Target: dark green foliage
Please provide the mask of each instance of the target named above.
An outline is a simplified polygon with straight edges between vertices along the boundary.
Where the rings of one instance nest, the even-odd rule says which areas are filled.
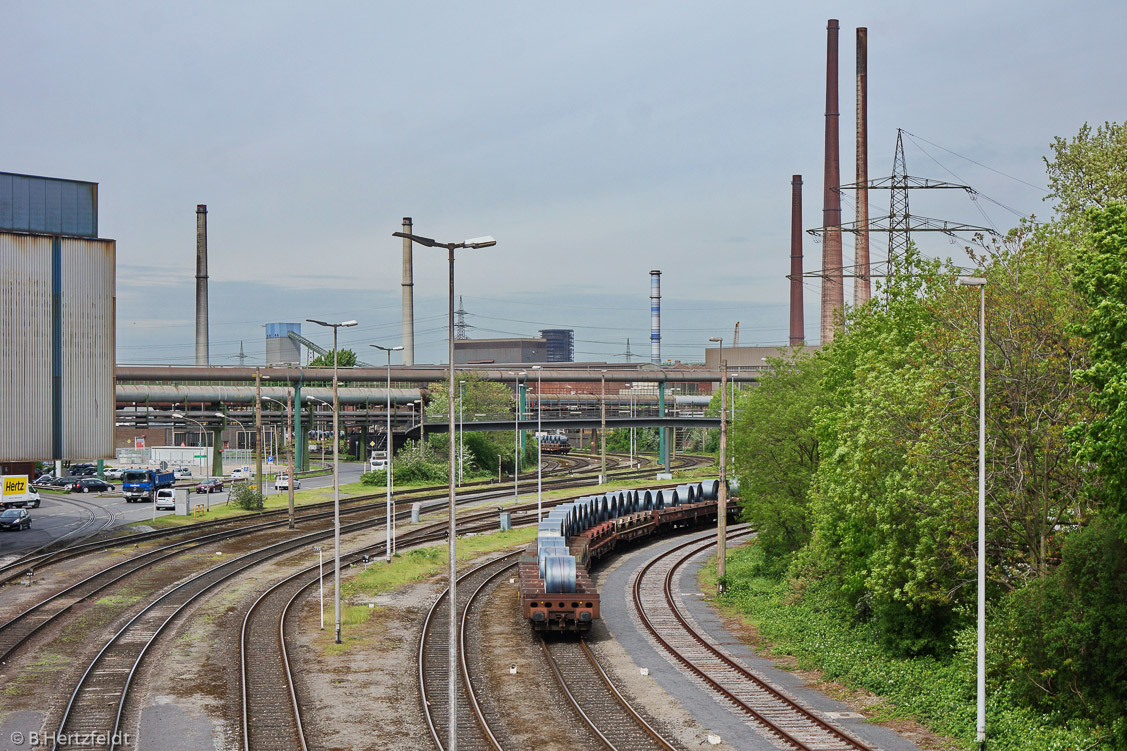
[[[230,493],[229,498],[230,505],[243,510],[261,510],[264,506],[264,498],[260,490],[252,488],[248,483],[236,483]]]
[[[660,437],[658,428],[635,428],[635,453],[649,453],[658,451]],[[620,428],[607,430],[607,450],[614,452],[629,452],[630,428]]]
[[[338,369],[355,367],[357,360],[355,352],[349,349],[339,349],[336,355],[336,365]],[[315,367],[332,368],[334,365],[334,354],[331,350],[324,355],[320,355],[309,362],[309,367]]]
[[[1089,211],[1090,239],[1080,250],[1074,267],[1076,287],[1092,308],[1086,323],[1077,327],[1090,344],[1091,366],[1076,375],[1079,380],[1092,386],[1094,391],[1089,401],[1099,414],[1088,422],[1079,424],[1070,436],[1078,447],[1080,458],[1098,466],[1108,501],[1122,513],[1127,513],[1127,206],[1115,202],[1105,209]]]
[[[1100,516],[1084,528],[1068,535],[1063,547],[1061,565],[1049,575],[1033,582],[1009,598],[1000,632],[1007,636],[1005,668],[1014,681],[1014,693],[1023,701],[1047,711],[1059,712],[1069,717],[1094,717],[1110,725],[1118,719],[1122,723],[1127,702],[1127,546],[1113,521]]]
[[[740,394],[736,422],[729,437],[736,457],[734,471],[740,482],[743,520],[749,522],[758,532],[756,546],[762,574],[781,575],[794,554],[810,541],[811,525],[808,509],[808,490],[819,460],[819,443],[814,430],[814,411],[824,403],[825,394],[820,383],[828,360],[820,355],[795,359],[771,359],[771,373],[761,378],[759,385]]]

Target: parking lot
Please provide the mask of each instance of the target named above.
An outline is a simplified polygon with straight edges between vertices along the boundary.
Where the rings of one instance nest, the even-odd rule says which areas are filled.
[[[33,520],[30,529],[16,532],[0,532],[0,563],[64,537],[78,540],[119,526],[140,522],[175,513],[167,510],[155,511],[153,503],[126,503],[121,494],[120,480],[110,480],[115,491],[104,493],[69,493],[40,488],[41,508],[29,509]],[[190,492],[189,504],[224,505],[227,501],[231,484],[225,479],[224,491],[207,494]],[[361,462],[340,465],[340,480],[341,484],[357,482],[364,466]],[[302,489],[332,486],[332,476],[301,478]],[[193,490],[200,478],[192,482],[179,484]],[[274,495],[272,484],[268,489],[268,494]]]

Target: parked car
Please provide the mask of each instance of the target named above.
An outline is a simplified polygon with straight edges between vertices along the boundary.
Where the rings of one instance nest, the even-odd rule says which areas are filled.
[[[235,468],[230,474],[230,479],[245,479],[251,477],[251,472],[246,471],[242,468]]]
[[[29,529],[31,525],[31,518],[26,509],[20,508],[9,508],[0,513],[0,530],[4,531]]]
[[[124,472],[124,468],[106,468],[103,473],[103,477],[108,480],[120,480]]]
[[[276,491],[287,490],[289,489],[290,479],[288,475],[283,474],[277,476],[274,483],[274,487]],[[293,486],[295,490],[301,488],[300,481],[296,477],[293,481]]]
[[[155,501],[155,510],[175,510],[175,495],[173,489],[169,488],[161,488],[156,491]]]
[[[50,487],[52,482],[57,479],[53,475],[47,474],[43,474],[36,478],[32,484],[34,487]]]
[[[209,494],[213,492],[223,492],[224,488],[223,480],[218,478],[214,479],[208,479],[201,482],[195,487],[195,493],[205,493]]]
[[[81,477],[94,477],[97,473],[96,468],[92,466],[84,466],[77,469],[73,467],[69,470],[72,476]]]
[[[53,479],[45,486],[56,490],[60,489],[64,489],[84,478],[76,476],[67,475]]]
[[[72,492],[80,492],[84,493],[93,492],[104,492],[114,490],[114,486],[96,478],[88,477],[80,477],[72,484],[66,487]]]
[[[192,473],[190,468],[184,467],[178,467],[173,469],[175,479],[183,479],[192,478]]]

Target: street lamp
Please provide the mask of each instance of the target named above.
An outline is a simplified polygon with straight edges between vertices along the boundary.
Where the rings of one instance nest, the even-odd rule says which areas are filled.
[[[294,474],[294,450],[297,436],[291,436],[290,447],[287,464],[288,478],[288,529],[295,529],[294,488],[295,479]],[[287,390],[287,402],[283,405],[279,400],[268,397],[262,397],[263,399],[274,402],[286,408],[287,433],[292,429],[292,405],[290,392]]]
[[[607,482],[606,463],[606,399],[605,386],[606,372],[605,368],[600,374],[601,382],[601,418],[600,441],[601,445],[600,476],[599,481],[602,485]]]
[[[724,590],[724,578],[726,574],[726,529],[727,493],[726,470],[727,438],[727,408],[726,401],[727,373],[726,362],[722,357],[722,337],[711,337],[709,341],[720,342],[720,355],[719,366],[721,377],[721,405],[720,409],[721,425],[719,456],[719,477],[717,507],[718,517],[717,543],[718,547],[717,570],[717,583],[718,593],[722,594]]]
[[[337,323],[331,323],[307,318],[308,322],[333,329],[333,431],[334,457],[333,472],[334,509],[334,604],[335,626],[335,643],[341,644],[341,606],[340,583],[340,525],[339,502],[339,439],[338,388],[338,350],[337,343],[339,327],[355,327],[358,321],[353,320]]]
[[[448,592],[449,600],[448,651],[448,748],[453,751],[457,748],[457,636],[458,632],[456,588],[456,501],[454,467],[454,292],[454,251],[458,248],[479,249],[496,245],[496,240],[490,236],[476,238],[457,243],[439,243],[433,239],[396,231],[393,236],[404,238],[428,247],[440,247],[448,250],[449,285],[448,344],[449,368],[448,391],[449,488],[448,497],[449,517],[448,540],[449,573]]]
[[[385,352],[387,356],[387,408],[386,457],[386,528],[385,561],[390,563],[392,546],[392,458],[393,448],[391,426],[391,397],[390,374],[390,352],[403,350],[403,345],[389,348],[373,344],[371,346]]]
[[[537,407],[538,419],[536,436],[538,449],[537,454],[537,476],[538,484],[537,507],[537,521],[540,522],[542,517],[542,441],[543,437],[542,426],[542,404],[541,389],[542,385],[541,376],[542,367],[539,365],[532,365],[538,376],[537,397]]]
[[[464,484],[464,390],[465,380],[459,380],[459,393],[458,400],[459,422],[459,441],[458,464],[458,482],[459,486]]]
[[[200,427],[201,431],[201,436],[203,440],[203,447],[205,450],[205,458],[206,456],[206,450],[208,447],[206,436],[206,428],[202,422],[188,417],[184,413],[174,412],[170,414],[174,418],[181,418],[194,423]],[[201,474],[204,474],[204,462],[201,458]]]
[[[519,421],[521,416],[520,401],[519,396],[520,392],[519,385],[519,377],[526,371],[510,371],[510,374],[514,376],[514,486],[514,502],[519,502],[519,482],[520,460],[520,438]]]
[[[986,279],[982,277],[958,277],[958,284],[964,286],[979,287],[980,297],[979,425],[978,488],[978,558],[977,581],[977,672],[976,680],[977,708],[977,742],[980,749],[985,749],[986,731],[985,698],[985,563],[985,400],[985,291]]]
[[[419,440],[420,458],[425,459],[426,455],[425,432],[425,405],[423,399],[420,398],[411,403],[418,405],[419,419]]]

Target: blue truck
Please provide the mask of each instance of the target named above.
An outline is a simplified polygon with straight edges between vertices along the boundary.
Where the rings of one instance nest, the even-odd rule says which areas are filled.
[[[173,471],[164,472],[146,469],[131,469],[125,471],[122,476],[122,486],[124,498],[127,502],[144,501],[154,502],[157,489],[170,488],[174,485],[175,476]]]

